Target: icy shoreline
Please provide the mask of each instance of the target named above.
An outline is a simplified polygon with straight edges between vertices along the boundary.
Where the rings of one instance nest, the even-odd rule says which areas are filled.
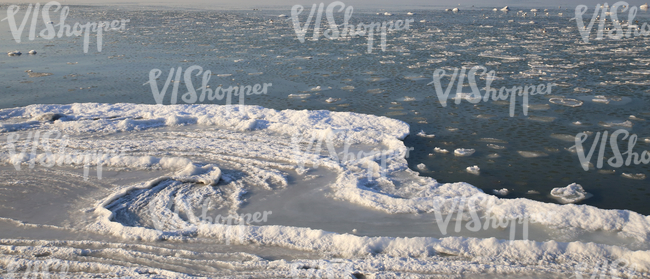
[[[213,140],[208,137],[174,143],[173,137],[164,143],[143,143],[137,139],[120,141],[131,148],[131,154],[106,163],[107,167],[139,169],[163,169],[170,174],[142,183],[125,186],[96,204],[95,213],[99,218],[88,229],[127,239],[184,241],[198,237],[224,242],[228,236],[229,225],[198,223],[190,217],[182,218],[162,205],[178,193],[191,204],[203,193],[224,197],[222,201],[236,211],[241,202],[238,197],[252,188],[240,187],[227,176],[223,179],[222,164],[210,161],[236,161],[225,169],[237,166],[249,177],[267,177],[255,183],[263,188],[290,187],[286,172],[297,172],[299,163],[293,156],[289,137],[295,134],[308,135],[330,133],[338,143],[347,138],[358,144],[386,147],[395,152],[406,149],[402,141],[409,133],[409,124],[389,118],[345,112],[290,110],[278,111],[250,105],[241,113],[234,107],[207,105],[184,105],[162,106],[153,105],[84,103],[67,105],[40,105],[0,110],[2,136],[12,132],[43,129],[57,129],[69,135],[111,134],[128,131],[134,135],[155,128],[194,125],[217,128],[232,131],[226,138],[229,145],[219,144],[219,154],[212,154]],[[493,238],[453,237],[438,238],[424,237],[372,237],[343,234],[308,228],[285,226],[239,226],[241,243],[265,247],[274,246],[353,259],[354,265],[371,265],[379,259],[390,258],[397,265],[405,265],[398,258],[411,259],[405,269],[416,272],[421,261],[436,261],[443,255],[469,259],[450,262],[448,267],[437,266],[427,272],[448,272],[452,270],[470,268],[476,263],[488,265],[507,273],[524,267],[529,270],[545,269],[570,271],[572,266],[581,263],[596,264],[604,260],[622,259],[636,266],[637,272],[648,272],[650,268],[650,252],[646,244],[650,241],[650,217],[626,210],[605,210],[586,205],[564,205],[544,203],[526,199],[500,199],[464,182],[440,183],[409,169],[405,157],[391,156],[385,163],[388,176],[380,176],[382,167],[376,158],[340,162],[326,156],[318,158],[320,165],[337,173],[331,188],[334,198],[390,214],[425,214],[440,210],[443,215],[457,213],[451,202],[462,197],[476,197],[478,211],[485,215],[496,215],[508,218],[554,212],[553,218],[539,220],[541,225],[560,230],[606,231],[628,240],[639,250],[597,243],[517,240],[510,242]],[[178,231],[162,231],[146,226],[133,226],[116,219],[115,213],[135,215],[140,219],[152,218],[143,210],[152,202],[159,217],[172,215],[171,224],[186,229]],[[199,160],[163,155],[171,147],[176,152],[187,150],[202,150],[207,153]],[[199,192],[193,184],[214,185],[221,179],[226,180],[211,192]],[[13,159],[3,153],[0,161],[9,166]],[[43,115],[65,115],[51,122]],[[225,193],[224,185],[234,188],[233,192]],[[314,162],[307,160],[305,174]],[[380,269],[367,267],[378,275],[382,273]],[[436,207],[434,200],[443,201],[442,207]],[[79,146],[91,144],[80,140]],[[374,170],[369,180],[368,169]]]

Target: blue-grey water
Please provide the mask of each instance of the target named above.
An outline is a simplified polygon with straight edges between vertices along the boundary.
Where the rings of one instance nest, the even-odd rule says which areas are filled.
[[[634,151],[650,150],[650,144],[642,139],[650,137],[649,37],[594,41],[595,25],[590,44],[583,43],[571,10],[556,9],[522,16],[515,7],[510,14],[477,8],[463,8],[460,13],[433,10],[392,11],[392,16],[378,15],[379,10],[355,10],[350,24],[413,19],[410,29],[388,33],[386,51],[381,51],[377,35],[372,53],[367,53],[367,37],[338,40],[325,39],[298,41],[290,18],[279,18],[280,13],[290,15],[290,6],[283,10],[182,10],[166,8],[71,6],[67,23],[122,19],[130,19],[124,31],[113,30],[103,33],[103,51],[97,52],[96,37],[91,37],[88,53],[83,54],[83,36],[28,40],[29,22],[22,33],[22,43],[15,43],[6,20],[0,23],[0,47],[6,51],[21,50],[22,56],[0,56],[0,109],[46,103],[60,104],[78,102],[132,103],[154,104],[155,100],[148,82],[151,69],[163,70],[157,86],[161,87],[171,68],[199,66],[214,72],[209,84],[213,87],[273,83],[266,95],[247,96],[244,103],[278,109],[297,109],[347,111],[386,116],[411,124],[411,135],[405,139],[406,145],[416,148],[408,160],[412,170],[422,163],[427,167],[421,173],[443,182],[466,181],[488,192],[504,188],[511,189],[508,198],[524,197],[547,202],[556,202],[548,196],[552,188],[578,183],[594,196],[581,202],[603,208],[627,209],[650,215],[648,181],[623,178],[621,173],[650,173],[648,164],[611,168],[606,163],[603,169],[616,171],[607,174],[596,169],[584,171],[576,154],[568,151],[576,134],[585,131],[610,133],[622,127],[606,127],[608,122],[630,122],[629,132],[640,136]],[[456,67],[482,65],[496,72],[495,88],[556,83],[550,95],[531,96],[528,116],[523,116],[520,98],[517,102],[515,115],[510,118],[508,104],[502,101],[454,104],[452,100],[443,108],[431,82],[435,69],[446,69],[449,74]],[[584,101],[583,106],[571,107],[550,103],[549,98],[564,97]],[[471,157],[454,157],[453,149],[470,148],[477,150]],[[542,157],[526,158],[517,151],[543,152]],[[481,169],[479,176],[467,173],[464,168],[476,165]],[[636,16],[640,23],[650,21],[649,13],[641,12]],[[608,104],[591,101],[599,94],[610,100]],[[415,136],[421,130],[436,136],[432,138]],[[433,152],[435,146],[449,150],[447,154]],[[224,100],[205,101],[201,104],[225,104]],[[37,33],[46,26],[39,17]],[[200,77],[194,77],[194,86],[200,87]],[[170,92],[165,95],[164,104],[170,104]],[[477,85],[482,88],[486,81],[477,78]],[[589,149],[594,135],[585,143]],[[58,22],[58,13],[53,13],[53,21]],[[584,18],[590,19],[593,6]],[[612,157],[609,147],[604,157]],[[182,83],[180,94],[187,91]],[[311,90],[319,85],[323,91]],[[33,49],[38,55],[26,54]],[[296,97],[289,94],[309,94]]]

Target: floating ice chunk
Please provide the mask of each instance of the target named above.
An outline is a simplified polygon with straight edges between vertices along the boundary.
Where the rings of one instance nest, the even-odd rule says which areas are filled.
[[[579,202],[592,196],[584,190],[580,184],[573,183],[565,187],[561,187],[555,188],[551,190],[551,196],[555,198],[562,203],[572,203]]]
[[[498,143],[507,144],[508,142],[504,140],[493,138],[480,138],[479,141],[491,143]]]
[[[8,52],[8,56],[20,56],[22,53],[20,51],[16,50],[14,51],[10,51]]]
[[[425,164],[421,163],[416,166],[419,170],[425,170],[427,168]]]
[[[493,149],[502,150],[500,149],[504,149],[507,147],[503,146],[494,144],[487,144],[488,147]]]
[[[509,190],[506,188],[502,188],[504,189],[498,189],[500,190],[495,189],[494,188],[493,193],[500,196],[505,196],[509,194]]]
[[[632,128],[633,127],[633,123],[631,121],[627,120],[623,122],[617,122],[613,121],[607,122],[599,122],[599,125],[607,128],[616,127]]]
[[[433,134],[429,134],[427,135],[422,129],[418,134],[417,132],[417,136],[431,138],[432,138],[436,136]]]
[[[529,120],[541,122],[551,122],[555,120],[556,118],[556,117],[538,116],[532,116],[532,115],[528,117]]]
[[[353,90],[356,88],[353,86],[344,86],[340,88],[343,90]]]
[[[637,117],[635,115],[631,115],[630,114],[629,119],[634,120],[640,121],[644,121],[644,119]]]
[[[305,94],[290,94],[289,93],[288,98],[296,98],[305,99],[310,97],[312,95],[308,93],[303,93]]]
[[[574,87],[574,92],[587,93],[592,92],[592,90],[587,88],[576,87],[575,89]]]
[[[278,14],[278,17],[283,18],[287,18],[288,16],[284,14],[280,14],[279,16]]]
[[[478,175],[480,174],[480,168],[476,165],[472,166],[466,168],[467,172],[471,174]]]
[[[567,98],[552,98],[548,101],[554,104],[570,107],[578,107],[583,105],[583,102],[579,100]]]
[[[410,12],[408,12],[407,15],[416,15],[416,13]]]
[[[481,100],[483,98],[472,93],[458,93],[457,92],[456,97],[462,99],[462,100],[466,100],[470,102],[477,102]]]
[[[316,86],[316,87],[309,89],[312,91],[319,91],[328,90],[332,88],[330,87],[328,87],[324,88],[320,86]]]
[[[405,96],[402,101],[415,101],[418,100],[414,97]]]
[[[621,176],[625,178],[639,180],[644,180],[646,177],[646,175],[642,173],[633,174],[631,173],[622,173],[622,175]]]
[[[445,149],[442,149],[438,147],[435,147],[434,150],[434,152],[441,153],[448,153],[449,151]]]
[[[30,50],[28,53],[32,55],[34,55],[38,53],[34,50]]]
[[[529,104],[528,107],[528,109],[533,110],[546,110],[550,109],[550,106],[547,104]]]
[[[528,194],[539,194],[541,193],[535,190],[529,190],[525,193]]]
[[[551,137],[556,139],[568,142],[575,142],[575,135],[563,134],[558,134],[554,133],[550,135],[552,136]]]
[[[329,97],[329,98],[325,100],[328,103],[332,103],[337,102],[341,100],[342,99],[338,98]]]
[[[506,12],[511,10],[510,9],[508,6],[507,6],[506,6],[500,10]]]
[[[487,154],[487,158],[493,159],[498,158],[501,156],[497,153],[493,153],[488,155]]]
[[[454,155],[457,156],[461,157],[464,156],[470,156],[475,153],[475,149],[471,149],[459,148],[455,150],[454,151]]]
[[[528,158],[533,158],[549,156],[546,153],[537,151],[516,151],[523,157]]]

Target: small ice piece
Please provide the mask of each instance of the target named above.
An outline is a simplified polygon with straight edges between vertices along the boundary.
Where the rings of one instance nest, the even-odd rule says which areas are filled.
[[[574,135],[564,134],[555,133],[551,134],[551,136],[552,138],[568,142],[575,142],[575,140],[576,136]]]
[[[528,190],[526,194],[539,194],[541,193],[535,190]]]
[[[319,91],[328,90],[332,88],[330,87],[328,87],[324,88],[320,86],[316,86],[316,87],[309,89],[312,91]]]
[[[635,115],[631,115],[630,114],[629,119],[634,120],[640,121],[644,121],[644,119],[637,117]]]
[[[427,168],[425,164],[421,163],[417,165],[417,168],[421,170],[425,170]]]
[[[592,102],[602,103],[607,104],[609,104],[610,100],[606,97],[602,95],[598,95],[597,97],[596,95],[594,99],[592,99]]]
[[[499,190],[495,189],[494,188],[493,193],[500,196],[505,196],[509,194],[509,190],[506,188],[504,188]]]
[[[433,134],[429,134],[427,135],[422,129],[418,134],[417,132],[417,136],[431,138],[432,138],[436,136]]]
[[[480,168],[476,165],[472,166],[466,168],[467,172],[471,174],[478,175],[480,174]]]
[[[8,56],[20,56],[22,53],[20,51],[16,50],[14,51],[10,51],[8,52]]]
[[[546,153],[537,151],[517,151],[522,157],[527,158],[533,158],[549,156]]]
[[[473,103],[476,103],[482,99],[482,97],[478,96],[476,96],[472,93],[457,93],[456,96],[462,100],[466,100]]]
[[[354,234],[358,233],[357,232],[357,229],[353,229],[352,232]]]
[[[646,175],[642,173],[633,174],[631,173],[622,173],[622,175],[621,176],[625,178],[639,180],[644,180],[646,177]]]
[[[502,150],[500,149],[504,149],[507,147],[503,146],[494,144],[487,144],[488,147],[493,149]]]
[[[416,101],[416,98],[414,97],[405,96],[403,99],[403,101]]]
[[[284,14],[280,14],[279,16],[278,14],[278,17],[283,18],[287,18],[288,16]]]
[[[583,125],[583,123],[579,121],[576,121],[572,123],[575,125]]]
[[[565,187],[561,187],[555,188],[551,190],[551,196],[555,198],[562,203],[572,203],[579,202],[592,196],[584,190],[581,185],[576,183],[573,183]]]
[[[627,120],[623,122],[609,121],[611,122],[599,122],[599,125],[607,128],[616,127],[632,128],[634,124],[631,121]]]
[[[335,98],[331,97],[325,100],[328,103],[332,103],[337,102],[341,100],[340,98]]]
[[[498,158],[501,156],[497,153],[493,153],[488,155],[487,154],[487,158],[492,159]]]
[[[446,153],[450,152],[448,150],[437,147],[435,147],[434,150],[434,152],[441,153]]]
[[[38,53],[34,50],[30,50],[28,53],[32,55],[34,55]]]
[[[289,94],[288,97],[291,98],[296,98],[305,99],[310,97],[312,95],[308,93],[303,93],[305,94]]]
[[[587,93],[591,92],[592,90],[590,89],[578,87],[576,87],[575,89],[574,87],[574,92]]]
[[[471,149],[459,148],[455,150],[454,151],[454,155],[457,156],[461,157],[462,156],[470,156],[475,153],[475,149]]]
[[[583,105],[583,102],[579,100],[567,98],[552,98],[548,101],[554,104],[570,107],[578,107]]]

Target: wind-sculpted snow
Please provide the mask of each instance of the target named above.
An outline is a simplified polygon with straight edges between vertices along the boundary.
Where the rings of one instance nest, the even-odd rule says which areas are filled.
[[[646,244],[650,241],[650,219],[646,216],[625,210],[605,210],[586,205],[559,205],[523,199],[501,199],[465,182],[442,183],[409,169],[406,155],[409,150],[402,141],[409,133],[409,125],[398,120],[349,112],[276,110],[254,106],[97,104],[85,103],[66,105],[38,105],[2,110],[1,135],[16,140],[2,141],[2,148],[19,153],[30,138],[55,130],[68,137],[49,137],[34,149],[39,156],[30,156],[31,148],[24,155],[3,153],[0,158],[10,172],[14,167],[31,168],[40,160],[53,162],[48,168],[102,168],[107,171],[142,172],[161,172],[165,175],[116,186],[95,202],[87,212],[94,217],[83,229],[129,242],[143,241],[152,245],[137,246],[104,242],[1,240],[1,262],[19,261],[23,265],[33,264],[34,259],[15,255],[11,250],[15,245],[24,255],[44,253],[66,263],[78,272],[130,275],[181,277],[193,267],[202,266],[197,272],[206,276],[238,276],[248,269],[254,277],[295,276],[323,263],[333,272],[373,274],[378,278],[390,278],[399,274],[412,274],[414,278],[440,274],[457,275],[459,270],[472,274],[489,271],[494,273],[567,274],[579,263],[596,264],[603,260],[622,259],[643,273],[650,269],[650,253]],[[580,231],[615,236],[622,245],[581,241],[564,242],[552,236],[544,241],[496,239],[487,232],[481,237],[420,237],[364,236],[271,222],[276,211],[250,215],[244,224],[242,209],[254,205],[257,195],[299,191],[309,180],[321,176],[327,183],[315,187],[329,193],[322,198],[363,207],[388,215],[455,215],[467,223],[476,212],[482,219],[498,215],[507,220],[542,215],[549,217],[536,219],[537,226],[568,232]],[[186,251],[171,252],[155,246],[165,242],[229,244],[256,247],[271,247],[344,259],[340,261],[290,260],[266,260],[253,255],[227,255],[225,260],[214,259],[217,253],[199,257]],[[100,156],[86,161],[55,152],[63,149],[69,153],[86,154],[90,150],[116,149],[123,152],[115,156]],[[109,257],[134,258],[144,257],[140,267],[125,267]],[[346,143],[368,155],[348,160]],[[83,263],[78,254],[97,254],[95,262]],[[206,221],[206,205],[211,215],[220,217]],[[63,224],[47,229],[66,230]],[[167,269],[155,261],[175,266]],[[309,147],[316,148],[317,152],[307,153]],[[47,154],[46,141],[53,151]],[[237,257],[250,257],[240,263]],[[71,164],[56,165],[69,159]],[[9,218],[4,221],[24,222]]]

